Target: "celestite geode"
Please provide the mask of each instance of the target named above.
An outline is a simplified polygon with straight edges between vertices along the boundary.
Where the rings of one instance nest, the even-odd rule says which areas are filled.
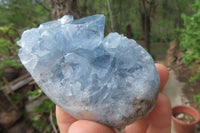
[[[95,15],[75,20],[69,15],[64,15],[61,19],[41,24],[38,28],[34,28],[24,31],[18,45],[21,47],[19,51],[19,56],[23,65],[29,71],[36,82],[50,99],[74,117],[78,119],[86,119],[102,123],[112,127],[122,127],[142,118],[150,112],[155,104],[159,90],[160,81],[158,73],[154,65],[154,62],[151,56],[139,45],[135,41],[117,33],[111,33],[104,38],[104,33],[105,19],[104,15]]]

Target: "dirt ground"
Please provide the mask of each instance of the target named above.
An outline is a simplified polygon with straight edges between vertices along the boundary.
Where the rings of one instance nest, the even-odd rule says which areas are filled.
[[[178,80],[185,83],[185,84],[182,90],[183,90],[184,97],[185,96],[188,100],[190,105],[191,106],[196,109],[197,109],[200,114],[200,108],[197,102],[195,102],[193,96],[196,95],[200,94],[200,82],[199,80],[194,83],[189,82],[189,79],[192,75],[192,70],[187,67],[186,65],[182,64],[180,65],[176,64],[172,66],[171,65],[171,70],[172,68],[177,76]],[[200,122],[199,122],[196,127],[196,132],[199,133],[200,133]]]
[[[183,88],[183,92],[186,97],[189,101],[190,105],[195,108],[200,112],[200,109],[197,103],[197,102],[194,101],[193,96],[199,94],[200,94],[200,81],[197,81],[194,83],[189,82],[189,78],[193,75],[192,74],[191,68],[190,70],[186,65],[182,64],[180,65],[175,65],[171,67],[175,72],[179,81],[186,83]]]

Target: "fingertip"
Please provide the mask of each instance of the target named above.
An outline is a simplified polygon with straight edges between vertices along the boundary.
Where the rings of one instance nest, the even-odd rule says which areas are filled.
[[[168,80],[169,76],[169,72],[167,68],[163,65],[158,63],[155,64],[155,65],[158,71],[160,78],[160,89],[161,93],[162,91],[164,88],[164,87]]]
[[[91,121],[85,120],[81,120],[74,122],[70,127],[68,133],[115,133],[113,129],[104,125]]]

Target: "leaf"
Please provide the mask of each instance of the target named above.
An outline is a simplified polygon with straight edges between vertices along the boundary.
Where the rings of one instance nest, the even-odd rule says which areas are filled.
[[[39,105],[34,107],[34,111],[37,113],[49,113],[55,106],[55,105],[50,99],[46,99]]]
[[[33,91],[29,91],[27,94],[29,95],[30,100],[32,100],[36,99],[42,95],[42,93],[41,89],[37,89]]]
[[[197,95],[195,95],[193,96],[194,102],[195,100],[198,104],[200,108],[200,94]]]

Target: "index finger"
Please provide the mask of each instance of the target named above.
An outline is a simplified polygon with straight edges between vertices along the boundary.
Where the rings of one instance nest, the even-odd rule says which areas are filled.
[[[165,88],[164,87],[168,80],[169,76],[169,72],[167,68],[163,65],[158,63],[155,64],[155,65],[159,74],[160,78],[160,92],[163,92],[161,91]]]

